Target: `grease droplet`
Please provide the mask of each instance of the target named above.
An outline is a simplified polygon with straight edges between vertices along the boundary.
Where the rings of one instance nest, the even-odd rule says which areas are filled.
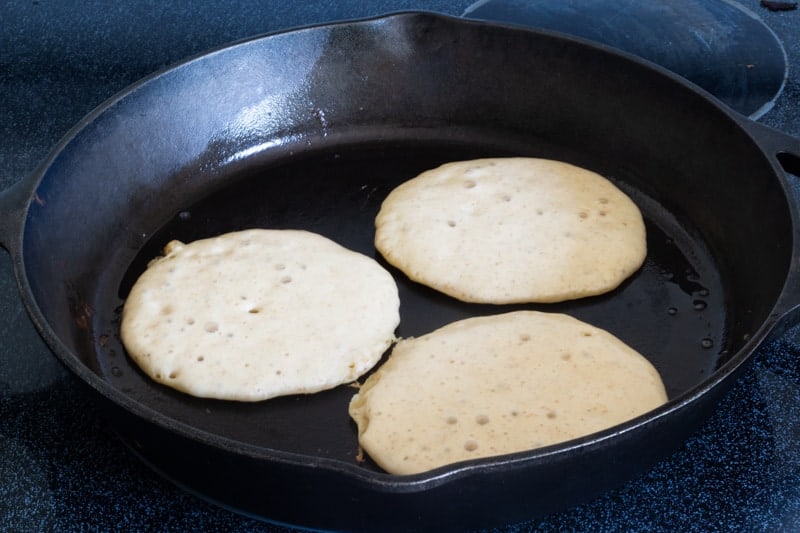
[[[712,339],[708,338],[705,338],[701,340],[701,347],[704,349],[710,349],[714,344]]]

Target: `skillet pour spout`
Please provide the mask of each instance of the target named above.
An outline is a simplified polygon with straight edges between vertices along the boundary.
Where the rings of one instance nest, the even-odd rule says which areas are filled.
[[[268,520],[311,528],[354,530],[475,529],[522,521],[582,503],[641,473],[680,446],[710,414],[759,345],[797,320],[798,200],[787,172],[798,173],[799,141],[750,122],[690,83],[640,59],[564,35],[424,13],[400,13],[378,18],[331,24],[260,36],[217,49],[151,75],[108,100],[76,125],[25,182],[0,196],[0,239],[13,258],[21,295],[36,326],[57,357],[93,390],[117,433],[143,461],[174,482],[228,508]],[[373,257],[373,218],[388,191],[422,171],[451,160],[518,154],[562,160],[602,173],[626,192],[642,209],[648,232],[648,256],[642,269],[611,294],[560,304],[518,307],[563,312],[608,330],[648,357],[663,376],[671,400],[663,407],[620,426],[558,446],[458,464],[414,476],[391,476],[358,457],[356,429],[346,412],[352,389],[342,387],[317,394],[246,404],[192,398],[149,381],[127,357],[118,337],[121,307],[133,281],[169,239],[190,240],[252,227],[309,229]],[[509,309],[456,302],[418,286],[393,270],[402,302],[399,336],[419,335],[455,320]]]

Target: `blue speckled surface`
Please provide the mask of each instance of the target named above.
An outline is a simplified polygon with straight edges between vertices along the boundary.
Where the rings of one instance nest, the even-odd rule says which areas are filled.
[[[414,1],[334,2],[227,2],[224,9],[211,2],[57,2],[11,0],[0,5],[0,187],[5,188],[28,174],[65,132],[87,112],[120,89],[155,70],[184,57],[245,36],[305,24],[420,7],[460,15],[472,1]],[[7,255],[0,256],[0,464],[0,531],[223,531],[255,532],[288,531],[281,527],[249,519],[211,505],[163,480],[143,465],[107,430],[90,398],[75,379],[62,368],[36,334],[20,302]],[[675,454],[654,467],[650,472],[588,504],[535,522],[508,526],[504,531],[724,531],[800,531],[800,325],[755,355],[754,361],[708,423]],[[740,1],[764,21],[783,42],[791,66],[784,90],[761,121],[800,137],[800,11],[773,13],[761,8],[757,0]]]

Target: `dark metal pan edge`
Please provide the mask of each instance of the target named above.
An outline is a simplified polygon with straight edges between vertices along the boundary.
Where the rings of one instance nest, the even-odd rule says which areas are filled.
[[[611,439],[653,423],[691,403],[697,396],[718,385],[730,374],[734,373],[747,358],[748,354],[781,329],[784,322],[797,320],[789,300],[796,298],[798,281],[795,274],[775,314],[753,337],[739,356],[735,357],[700,390],[690,391],[651,414],[594,436],[556,447],[518,454],[500,459],[482,460],[409,478],[398,478],[386,475],[368,474],[337,462],[320,459],[314,461],[314,466],[323,467],[352,476],[358,480],[400,492],[408,490],[423,490],[459,477],[490,470],[516,469],[530,463],[560,454],[566,454],[591,446],[604,446]],[[290,454],[266,452],[213,436],[200,433],[194,428],[190,428],[143,408],[106,384],[94,374],[68,362],[70,368],[99,393],[125,409],[133,412],[144,419],[187,437],[196,438],[205,444],[224,447],[232,452],[260,459],[309,466],[308,461]],[[38,327],[47,341],[62,361],[71,361],[68,350],[48,328],[34,301],[25,301]],[[127,90],[108,101],[74,129],[78,132],[82,125],[127,94]],[[17,229],[11,223],[3,236],[9,242],[5,245],[18,253],[13,234]],[[13,204],[23,195],[26,187],[21,187],[14,194]],[[28,290],[27,281],[22,279],[22,291]],[[59,146],[68,142],[69,134]],[[128,90],[136,90],[137,84]]]

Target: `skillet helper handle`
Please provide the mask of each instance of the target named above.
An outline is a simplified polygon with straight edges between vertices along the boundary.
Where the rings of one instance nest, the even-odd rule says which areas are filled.
[[[772,158],[782,169],[786,175],[785,183],[796,206],[796,211],[800,213],[800,139],[765,125],[746,119],[743,124],[764,152]],[[780,336],[788,329],[800,322],[800,263],[794,260],[788,274],[785,287],[773,311],[777,319],[777,323],[770,333],[774,336]],[[797,255],[800,244],[794,243],[795,255]]]
[[[800,138],[784,133],[778,130],[750,120],[745,120],[743,124],[757,142],[764,150],[768,154],[776,160],[786,173],[791,174],[800,179]]]
[[[32,192],[32,180],[24,178],[12,186],[0,192],[0,247],[5,248],[12,256],[17,257],[21,246],[23,223]]]

